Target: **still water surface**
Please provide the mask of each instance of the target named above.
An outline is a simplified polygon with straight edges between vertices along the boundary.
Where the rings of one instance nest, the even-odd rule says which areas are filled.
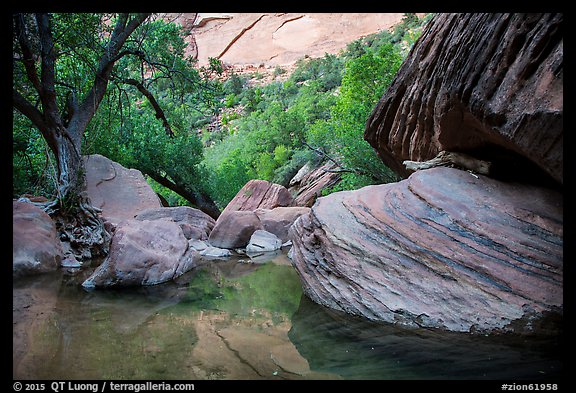
[[[312,302],[303,295],[299,278],[284,254],[278,254],[271,260],[254,263],[238,258],[225,261],[209,261],[171,283],[139,289],[85,291],[78,285],[91,272],[87,271],[72,275],[64,271],[15,281],[13,285],[13,379],[20,379],[382,379],[557,379],[562,371],[562,362],[558,354],[561,345],[559,337],[545,339],[502,337],[476,337],[423,330],[406,330],[357,318],[327,309]]]

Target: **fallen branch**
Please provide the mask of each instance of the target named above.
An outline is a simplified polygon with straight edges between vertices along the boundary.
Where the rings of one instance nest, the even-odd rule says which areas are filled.
[[[491,162],[480,160],[466,154],[453,152],[441,151],[436,157],[430,160],[421,162],[415,161],[408,161],[410,160],[403,161],[403,165],[409,170],[416,171],[426,169],[428,169],[439,166],[455,166],[466,170],[485,175],[489,175],[491,166]]]

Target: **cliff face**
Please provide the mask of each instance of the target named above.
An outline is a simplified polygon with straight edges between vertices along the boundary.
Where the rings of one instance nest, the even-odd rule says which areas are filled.
[[[335,54],[349,43],[364,36],[387,29],[400,22],[404,14],[400,13],[252,13],[191,14],[170,14],[192,34],[187,39],[196,44],[190,45],[190,50],[196,49],[196,54],[200,65],[206,65],[210,57],[217,58],[229,65],[253,65],[284,66],[292,64],[304,56],[321,57],[326,53]]]
[[[517,161],[520,156],[533,163],[559,183],[563,183],[563,14],[439,14],[430,22],[399,71],[395,79],[374,110],[367,122],[365,138],[377,151],[382,160],[402,177],[410,174],[402,165],[403,160],[424,161],[433,158],[442,150],[457,151],[488,155],[495,149],[505,151]]]

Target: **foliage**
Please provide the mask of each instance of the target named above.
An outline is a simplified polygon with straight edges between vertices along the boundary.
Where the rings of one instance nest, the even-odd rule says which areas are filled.
[[[327,54],[321,58],[304,58],[298,61],[296,69],[284,82],[277,81],[264,85],[249,81],[248,76],[232,73],[226,80],[211,77],[222,75],[223,65],[218,59],[211,59],[207,67],[196,68],[193,60],[185,58],[185,44],[180,26],[157,19],[148,21],[132,39],[139,52],[120,58],[101,106],[86,131],[83,154],[99,153],[127,167],[135,168],[154,176],[160,176],[192,192],[207,193],[222,209],[248,180],[258,178],[286,185],[299,168],[309,161],[318,163],[327,155],[339,162],[343,171],[342,181],[332,191],[357,188],[369,184],[395,180],[393,174],[381,162],[363,138],[365,122],[375,104],[391,82],[403,58],[420,33],[424,20],[407,13],[401,24],[391,31],[384,31],[352,42],[339,55]],[[110,33],[113,23],[101,23],[109,14],[54,14],[60,54],[57,71],[71,86],[57,86],[57,94],[65,99],[72,85],[79,94],[91,85],[92,63],[101,55],[101,39]],[[54,192],[46,165],[46,149],[39,134],[16,115],[13,130],[13,195],[30,192],[46,195]],[[135,84],[125,84],[130,79],[136,80],[156,98],[170,128],[166,128],[150,100],[143,96]],[[188,203],[181,197],[150,179],[151,185],[173,204]],[[23,78],[24,69],[15,69],[14,78]],[[275,76],[283,74],[284,70],[278,67],[274,72]]]

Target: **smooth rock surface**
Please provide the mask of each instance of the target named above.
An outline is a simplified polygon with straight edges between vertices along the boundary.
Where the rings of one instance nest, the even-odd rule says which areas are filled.
[[[219,248],[233,249],[238,248],[242,248],[246,246],[255,230],[262,229],[262,225],[257,215],[252,211],[232,211],[221,215],[217,221],[209,237],[208,241],[210,245]]]
[[[215,220],[203,212],[197,209],[185,206],[180,206],[176,207],[165,207],[145,210],[137,215],[135,219],[140,221],[149,220],[165,219],[177,223],[180,227],[186,239],[203,240],[207,240],[215,224]]]
[[[125,219],[131,219],[144,210],[162,207],[160,200],[144,178],[141,172],[135,169],[128,169],[117,163],[101,155],[95,154],[84,157],[86,171],[87,193],[93,205],[102,210],[101,217],[114,227]]]
[[[56,227],[51,217],[40,208],[25,202],[13,201],[13,277],[25,275],[42,273],[56,270],[60,265],[63,254],[61,243],[57,236]]]
[[[282,245],[282,241],[274,234],[264,230],[256,230],[252,235],[248,244],[246,248],[246,252],[249,256],[251,253],[255,253],[275,251],[280,249]]]
[[[254,211],[258,217],[262,225],[263,229],[277,236],[283,242],[289,241],[288,232],[289,229],[298,217],[309,212],[309,207],[278,207],[273,209],[258,209]]]
[[[468,172],[450,168],[435,168],[416,172],[401,182],[367,187],[354,191],[340,192],[318,199],[308,215],[301,216],[289,231],[293,242],[292,261],[302,280],[305,293],[313,300],[326,306],[371,319],[412,327],[429,327],[461,332],[487,332],[550,333],[552,329],[547,323],[561,318],[563,307],[563,195],[557,191],[533,186],[498,181],[481,175],[477,178]]]
[[[188,246],[188,241],[177,223],[167,220],[160,219],[151,221],[144,221],[132,219],[123,221],[117,228],[111,242],[110,251],[106,259],[82,285],[87,288],[101,287],[154,285],[174,279],[196,266],[198,255],[197,251]]]
[[[394,80],[368,119],[364,137],[374,147],[385,164],[397,173],[405,177],[411,173],[402,166],[402,161],[426,161],[432,159],[442,150],[474,153],[479,158],[505,160],[508,164],[503,169],[518,162],[520,157],[546,173],[557,182],[563,182],[563,14],[439,13],[431,20],[399,70]],[[515,168],[515,174],[527,171],[527,178],[535,171],[527,165]]]
[[[253,211],[260,208],[265,209],[272,209],[283,206],[292,206],[294,201],[289,191],[281,185],[262,180],[253,179],[247,182],[245,185],[229,203],[220,215],[223,216],[232,211]]]

